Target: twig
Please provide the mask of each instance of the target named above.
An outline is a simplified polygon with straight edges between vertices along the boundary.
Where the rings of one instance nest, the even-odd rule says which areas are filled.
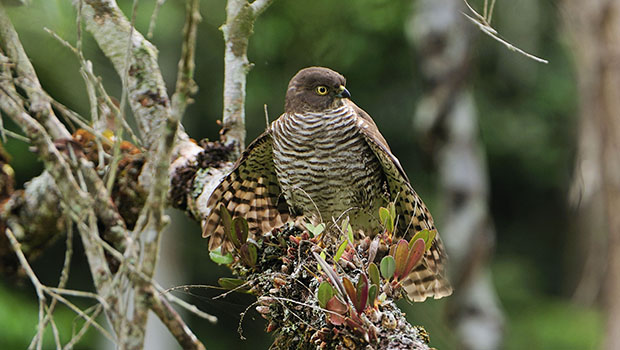
[[[144,144],[147,149],[155,149],[157,141],[162,137],[160,130],[170,114],[170,103],[166,90],[165,84],[157,62],[156,48],[137,31],[133,29],[131,24],[113,0],[93,0],[84,3],[82,10],[83,20],[87,30],[92,34],[100,48],[113,64],[117,73],[123,80],[126,75],[127,102],[130,106],[140,134],[144,139]],[[127,55],[128,46],[131,54]],[[132,45],[128,45],[130,37]]]
[[[194,61],[195,57],[196,35],[198,23],[202,20],[199,11],[199,0],[187,0],[186,5],[186,18],[183,33],[183,41],[181,57],[178,63],[178,71],[175,92],[172,97],[172,116],[178,120],[181,119],[185,111],[187,104],[192,102],[191,97],[197,90],[197,86],[193,78],[195,66]]]
[[[85,322],[77,333],[70,340],[65,346],[62,350],[69,350],[73,349],[73,347],[83,336],[90,327],[92,325],[92,321],[100,314],[103,308],[101,304],[97,305],[93,313],[93,315],[91,319],[85,321]]]
[[[3,134],[4,134],[9,137],[11,137],[15,139],[23,142],[30,143],[30,139],[27,137],[19,134],[10,130],[6,129],[2,129]],[[5,142],[7,141],[2,141]]]
[[[526,52],[511,44],[500,37],[498,32],[490,25],[493,9],[495,4],[495,0],[492,1],[489,9],[488,6],[488,2],[485,0],[483,15],[481,15],[471,7],[467,0],[463,0],[465,4],[472,14],[473,17],[465,13],[462,14],[479,27],[480,30],[492,38],[506,46],[509,50],[514,51],[538,62],[547,64],[548,61]]]
[[[42,339],[44,330],[43,321],[44,317],[43,314],[43,306],[45,303],[45,297],[42,286],[29,264],[20,247],[21,246],[10,228],[6,227],[5,233],[22,267],[31,281],[35,289],[39,303],[39,319],[37,332],[30,345],[29,350],[35,343],[38,349],[40,349],[42,345]]]
[[[30,101],[30,112],[36,117],[38,121],[42,122],[50,133],[55,139],[62,138],[69,138],[70,134],[61,122],[56,118],[48,100],[43,92],[42,88],[31,63],[26,54],[15,30],[3,7],[4,6],[0,6],[0,43],[7,55],[15,65],[15,68],[19,76],[25,77],[31,81],[32,89],[26,92]]]
[[[508,42],[503,39],[499,37],[495,30],[487,25],[475,19],[468,15],[463,13],[464,16],[466,17],[479,27],[483,32],[502,44],[506,46],[509,50],[517,52],[525,56],[538,62],[547,64],[548,60],[543,59],[528,53],[519,48],[514,46]]]
[[[157,0],[150,20],[147,34],[147,38],[151,39],[153,35],[153,31],[154,31],[157,18],[161,7],[165,2],[167,0]]]
[[[152,289],[148,291],[151,301],[151,308],[158,317],[170,331],[180,345],[185,349],[190,349],[203,350],[205,349],[204,345],[200,342],[178,314],[169,304],[163,296],[157,293]]]

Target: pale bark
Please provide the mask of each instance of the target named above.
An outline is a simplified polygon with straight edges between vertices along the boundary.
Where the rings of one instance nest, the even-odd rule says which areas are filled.
[[[273,0],[257,0],[251,3],[246,0],[228,0],[226,9],[227,17],[226,23],[222,27],[225,43],[225,54],[224,59],[225,63],[224,90],[224,104],[221,135],[224,143],[228,145],[234,145],[236,154],[240,155],[241,150],[245,149],[245,100],[247,75],[252,66],[247,57],[248,40],[253,32],[254,23],[257,17],[270,5]]]
[[[620,40],[620,2],[612,0],[580,1],[566,0],[562,4],[565,10],[565,24],[573,40],[579,87],[581,123],[591,123],[597,136],[591,139],[597,141],[598,167],[590,169],[578,164],[576,177],[599,176],[595,182],[600,182],[600,193],[604,209],[607,232],[607,262],[605,268],[604,297],[607,320],[605,348],[610,350],[620,348],[620,214],[620,129],[620,50],[618,44]],[[582,140],[581,156],[586,155]],[[588,187],[584,192],[588,193],[597,189]],[[598,174],[589,173],[590,170],[600,170]],[[600,251],[596,254],[606,255]]]
[[[494,245],[495,234],[488,204],[489,188],[484,148],[479,140],[477,112],[467,81],[470,64],[469,60],[473,28],[460,13],[465,10],[461,0],[417,0],[408,32],[421,55],[422,71],[431,88],[419,102],[415,118],[416,128],[430,144],[437,161],[440,180],[442,211],[441,221],[438,226],[444,240],[449,258],[449,272],[454,288],[454,294],[449,300],[449,314],[461,349],[491,350],[501,348],[503,336],[504,319],[492,281],[489,264]]]
[[[225,100],[232,96],[225,106],[223,133],[227,145],[216,143],[194,144],[181,129],[180,120],[193,91],[193,50],[198,13],[198,0],[188,0],[183,50],[175,95],[170,103],[156,59],[156,50],[131,24],[113,0],[86,0],[74,2],[83,24],[94,37],[102,51],[112,62],[126,89],[126,98],[136,120],[145,148],[137,155],[120,153],[120,142],[116,142],[109,167],[112,179],[105,183],[90,161],[93,150],[73,140],[61,139],[54,142],[50,135],[56,124],[49,125],[34,118],[24,109],[25,101],[36,99],[38,95],[21,96],[12,84],[44,94],[40,86],[16,79],[29,72],[12,70],[13,57],[0,56],[2,78],[6,83],[0,93],[0,107],[22,127],[46,165],[47,172],[27,185],[25,193],[37,195],[41,205],[11,205],[25,199],[10,191],[5,194],[11,197],[2,208],[2,223],[11,229],[4,232],[21,265],[27,272],[39,296],[40,318],[37,336],[33,340],[34,346],[41,348],[42,330],[54,320],[52,312],[46,313],[48,297],[66,304],[88,322],[69,342],[75,344],[89,327],[94,326],[121,349],[143,349],[148,311],[154,312],[184,349],[205,349],[172,306],[173,303],[209,320],[214,318],[164,291],[154,279],[162,232],[167,220],[163,211],[169,200],[199,221],[208,215],[206,201],[213,189],[232,166],[230,154],[243,148],[245,77],[250,66],[246,55],[247,45],[255,19],[270,4],[272,0],[243,1],[231,0],[227,9],[228,18],[224,30],[227,50]],[[368,344],[370,334],[375,348],[429,349],[425,331],[408,323],[390,296],[375,308],[365,308],[364,333],[351,326],[325,332],[322,326],[331,327],[325,320],[325,310],[316,307],[317,263],[308,249],[320,249],[296,237],[284,236],[287,242],[273,241],[266,248],[279,246],[282,251],[275,255],[275,263],[281,264],[279,257],[303,246],[304,259],[288,259],[288,272],[256,269],[243,275],[263,283],[255,288],[261,307],[276,303],[288,311],[290,317],[279,326],[292,332],[276,337],[276,344],[301,341],[309,349],[323,336],[337,338],[337,343],[327,344],[332,347]],[[99,305],[97,311],[106,314],[110,331],[106,331],[94,318],[63,298],[58,289],[40,284],[19,241],[46,230],[25,233],[23,227],[41,227],[29,224],[27,214],[54,222],[54,218],[67,221],[68,225],[55,227],[43,240],[49,241],[76,226],[84,247],[97,294],[70,290],[67,294],[93,298]],[[122,193],[122,187],[133,195],[134,207],[121,211],[114,204],[116,190]],[[297,294],[285,294],[289,291],[306,295],[305,304],[295,303]],[[357,270],[347,272],[351,280],[364,266],[356,260]],[[80,63],[84,68],[90,64],[83,59],[78,47]],[[129,225],[128,213],[135,213],[136,219]],[[272,252],[262,251],[266,259],[274,259]],[[302,324],[318,324],[318,328],[298,327]],[[293,318],[291,312],[297,312],[306,319]],[[284,286],[275,276],[288,278]],[[278,322],[284,320],[273,313],[271,319]],[[59,199],[61,206],[52,207],[53,201]],[[274,239],[273,235],[266,235],[265,240]],[[306,279],[307,285],[300,284],[300,279]],[[8,18],[0,17],[3,25]]]

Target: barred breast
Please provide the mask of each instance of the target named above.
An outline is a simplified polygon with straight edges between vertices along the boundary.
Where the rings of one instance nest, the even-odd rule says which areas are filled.
[[[348,215],[355,229],[372,229],[381,227],[377,215],[379,206],[387,202],[385,191],[385,181],[380,163],[359,131],[357,114],[348,104],[322,113],[286,113],[272,124],[274,162],[277,178],[281,186],[282,192],[290,208],[298,214],[328,223],[334,218],[344,218],[343,214]]]

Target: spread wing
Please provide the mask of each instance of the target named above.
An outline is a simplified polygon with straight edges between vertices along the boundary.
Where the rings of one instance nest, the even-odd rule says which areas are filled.
[[[431,230],[435,229],[433,218],[423,202],[412,187],[403,169],[398,160],[393,154],[371,117],[354,103],[350,102],[359,117],[358,125],[361,133],[382,165],[391,199],[395,201],[396,212],[399,217],[398,232],[406,238],[412,237],[416,232],[426,229]],[[432,245],[425,255],[423,261],[414,269],[403,283],[404,288],[409,298],[415,301],[422,301],[431,296],[437,299],[452,294],[452,288],[445,276],[444,265],[447,259],[441,239],[438,233]]]
[[[232,244],[226,240],[226,235],[220,221],[219,205],[224,205],[231,214],[232,218],[243,217],[247,219],[250,233],[255,237],[282,225],[288,219],[289,211],[281,192],[274,168],[273,157],[272,136],[267,130],[248,146],[234,166],[230,174],[223,178],[221,182],[212,193],[207,203],[210,213],[204,222],[203,229],[203,237],[210,237],[209,249],[214,250],[221,246],[224,252],[232,250]]]

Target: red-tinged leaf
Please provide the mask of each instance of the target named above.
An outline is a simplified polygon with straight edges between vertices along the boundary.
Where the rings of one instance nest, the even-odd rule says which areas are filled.
[[[278,325],[276,323],[272,322],[270,322],[267,327],[266,332],[269,333],[274,331],[278,329]]]
[[[254,267],[256,265],[257,259],[257,249],[255,245],[251,243],[246,243],[241,246],[239,253],[241,259],[244,264],[250,267]]]
[[[407,259],[409,252],[408,245],[407,241],[401,239],[398,243],[395,251],[394,258],[396,264],[395,275],[395,279],[399,280],[403,277],[404,271],[407,265]]]
[[[232,224],[233,226],[234,232],[240,244],[244,244],[247,241],[249,229],[247,220],[246,219],[241,217],[238,217],[233,220]]]
[[[341,325],[344,323],[344,319],[343,315],[347,312],[348,308],[346,304],[341,301],[334,295],[327,303],[325,308],[330,311],[328,314],[328,321],[334,325]]]
[[[340,300],[337,296],[332,296],[327,303],[325,308],[330,311],[338,314],[343,315],[348,311],[348,306]]]
[[[390,246],[389,253],[388,255],[393,256],[395,256],[395,252],[397,247],[397,244],[393,244]]]
[[[429,232],[427,229],[416,232],[416,234],[410,239],[409,244],[409,245],[410,250],[416,240],[421,239],[422,239],[426,242],[428,238]]]
[[[348,317],[345,320],[345,322],[346,326],[352,330],[353,332],[362,337],[363,337],[366,342],[369,342],[369,337],[367,331],[363,328],[361,320],[357,319],[358,320]]]
[[[425,251],[430,249],[431,246],[437,234],[437,231],[435,230],[430,231],[425,229],[426,230],[419,231],[413,236],[409,243],[410,248],[417,239],[423,239],[425,243]]]
[[[355,302],[357,298],[356,292],[355,288],[352,283],[347,277],[343,277],[342,280],[344,287],[349,298],[352,304],[355,306]]]
[[[219,209],[220,211],[220,216],[223,227],[226,234],[228,238],[238,250],[241,245],[237,237],[233,232],[231,215],[224,205],[220,205]]]
[[[403,274],[403,278],[407,276],[417,265],[421,261],[424,254],[425,248],[425,243],[423,239],[417,239],[414,243],[410,250],[409,249],[409,254],[407,260],[407,264],[404,270]]]
[[[367,277],[362,273],[359,278],[356,287],[356,294],[357,298],[354,305],[358,314],[364,311],[367,305],[369,285]]]

